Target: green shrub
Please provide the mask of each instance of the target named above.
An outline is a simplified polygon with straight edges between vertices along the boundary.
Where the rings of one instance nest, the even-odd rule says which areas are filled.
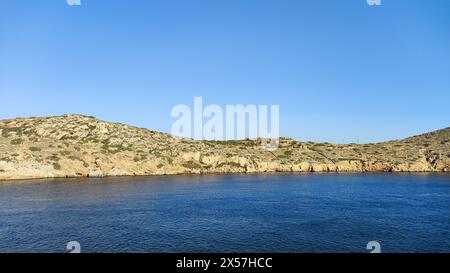
[[[71,154],[71,152],[69,151],[60,151],[59,153],[63,156],[67,156]]]
[[[33,152],[37,152],[41,151],[41,148],[37,147],[30,147],[29,150]]]
[[[226,165],[229,166],[239,168],[241,168],[241,165],[239,163],[233,162],[224,162],[219,164],[218,163],[217,167],[220,168]]]
[[[182,166],[186,168],[191,169],[201,168],[201,165],[195,162],[191,161],[188,161],[182,164]]]
[[[55,162],[54,164],[53,162],[53,166],[55,170],[61,170],[61,165],[60,164]]]
[[[104,143],[102,146],[102,152],[105,154],[115,154],[120,152],[131,151],[131,149],[119,144],[115,145],[111,145],[107,143]]]
[[[53,161],[59,161],[60,159],[57,154],[53,154],[53,155],[47,157],[46,159]]]
[[[13,161],[11,158],[7,157],[2,157],[4,158],[0,158],[0,161],[3,161],[8,162],[8,163]]]
[[[5,137],[9,137],[12,132],[16,133],[17,136],[21,136],[22,134],[22,127],[5,127],[3,128],[2,129],[2,136]]]
[[[81,158],[80,158],[76,156],[72,155],[67,158],[74,161],[82,161]]]
[[[147,155],[145,154],[139,154],[135,156],[134,159],[135,162],[139,162],[142,161],[147,160]]]
[[[23,139],[19,138],[15,139],[11,140],[10,144],[11,143],[13,145],[19,145],[23,143]]]

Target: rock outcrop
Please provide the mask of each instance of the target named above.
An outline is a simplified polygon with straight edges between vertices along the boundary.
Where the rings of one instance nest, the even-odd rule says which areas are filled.
[[[116,123],[110,123],[90,117],[78,115],[63,115],[65,116],[38,118],[20,118],[0,121],[0,180],[64,177],[92,177],[115,176],[220,173],[296,172],[450,172],[450,128],[445,129],[402,140],[360,145],[356,144],[346,144],[340,145],[324,143],[301,142],[286,138],[282,138],[278,149],[271,151],[261,148],[264,141],[260,139],[222,142],[218,141],[198,141],[176,138],[166,134]]]

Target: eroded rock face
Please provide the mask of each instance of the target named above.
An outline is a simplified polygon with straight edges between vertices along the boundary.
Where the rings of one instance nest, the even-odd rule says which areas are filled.
[[[281,138],[279,150],[271,151],[261,150],[262,140],[247,140],[228,142],[197,141],[178,139],[165,134],[116,123],[110,123],[79,115],[63,115],[65,116],[42,118],[25,118],[0,121],[0,180],[26,179],[31,178],[126,176],[133,175],[162,175],[191,173],[195,174],[210,173],[304,172],[450,172],[450,128],[445,129],[399,141],[393,141],[374,144],[358,145],[354,144],[338,145],[323,143],[301,142],[285,138]]]

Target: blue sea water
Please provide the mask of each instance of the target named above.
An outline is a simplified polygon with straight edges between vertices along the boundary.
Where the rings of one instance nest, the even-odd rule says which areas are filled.
[[[369,252],[366,248],[368,241],[379,241],[383,252],[450,252],[450,176],[434,174],[269,174],[265,175],[230,175],[174,176],[88,179],[64,179],[0,182],[0,252],[65,252],[68,241],[79,241],[82,252]]]

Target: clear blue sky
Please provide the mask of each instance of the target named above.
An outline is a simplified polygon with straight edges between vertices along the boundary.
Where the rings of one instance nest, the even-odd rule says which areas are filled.
[[[83,0],[80,7],[68,6],[65,0],[40,1],[0,0],[0,118],[57,115],[67,113],[78,113],[168,132],[174,120],[170,115],[171,108],[179,103],[192,105],[194,96],[203,96],[205,104],[280,104],[281,135],[303,140],[338,142],[371,142],[398,138],[450,126],[450,0],[382,0],[382,7],[369,7],[364,0],[272,0],[126,0]]]

